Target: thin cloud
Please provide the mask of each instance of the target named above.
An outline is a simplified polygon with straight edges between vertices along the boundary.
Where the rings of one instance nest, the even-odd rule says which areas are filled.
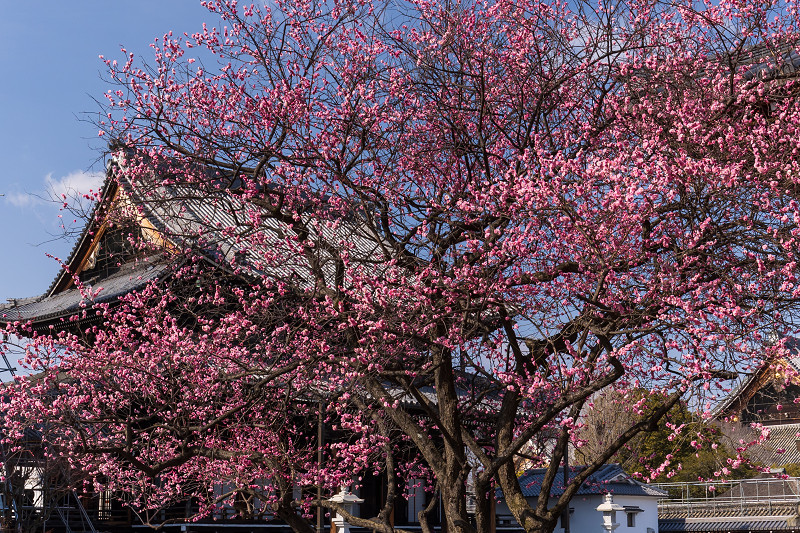
[[[38,199],[30,193],[12,192],[14,193],[7,193],[5,196],[6,201],[11,204],[17,207],[23,208],[28,207],[34,204]]]
[[[45,176],[45,181],[47,192],[55,198],[62,199],[68,199],[96,193],[101,187],[105,177],[104,172],[87,172],[78,170],[58,179],[53,179],[52,173]]]
[[[19,208],[27,208],[65,202],[74,207],[87,203],[86,195],[92,196],[100,190],[105,176],[104,172],[89,172],[77,170],[59,178],[54,178],[52,173],[47,174],[40,189],[33,192],[12,191],[5,194],[5,202]]]

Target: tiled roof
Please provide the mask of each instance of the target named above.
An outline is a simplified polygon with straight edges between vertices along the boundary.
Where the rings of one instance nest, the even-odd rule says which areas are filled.
[[[800,502],[800,486],[797,478],[785,479],[780,479],[768,474],[762,474],[762,477],[744,480],[739,483],[732,485],[730,489],[718,495],[717,498],[736,499],[743,499],[751,501],[757,499],[772,499],[773,495],[776,499],[790,499]]]
[[[727,414],[726,412],[735,402],[738,398],[740,394],[744,393],[747,388],[761,373],[769,368],[770,362],[765,362],[760,368],[753,372],[744,376],[739,382],[722,401],[717,404],[712,411],[712,416],[718,418]],[[784,337],[785,348],[791,353],[796,355],[781,360],[796,372],[800,373],[800,339],[792,337]]]
[[[784,516],[766,517],[758,519],[738,518],[692,519],[659,519],[659,533],[668,533],[693,532],[698,533],[709,532],[767,532],[778,531],[793,532],[800,531],[800,527],[795,524],[796,515]]]
[[[578,490],[577,495],[589,495],[610,493],[617,495],[647,496],[661,498],[667,496],[667,491],[645,484],[633,479],[625,473],[619,464],[609,464],[602,467],[588,478]],[[528,470],[519,478],[520,486],[525,497],[538,497],[546,470],[545,468]],[[557,497],[564,493],[563,478],[563,466],[558,472],[550,492],[551,497]],[[571,480],[586,467],[581,466],[569,467],[567,479]],[[498,497],[502,497],[502,493],[498,492]]]
[[[798,478],[781,479],[766,473],[757,478],[736,481],[724,482],[716,488],[727,488],[717,494],[705,492],[706,496],[699,496],[696,491],[694,496],[679,500],[660,501],[658,507],[659,531],[671,532],[762,531],[795,531],[800,501],[800,487]],[[693,484],[686,484],[687,496]],[[694,488],[704,488],[699,483]]]
[[[750,79],[760,76],[770,77],[779,74],[790,74],[800,70],[800,54],[791,46],[784,46],[777,50],[762,45],[754,48],[746,52],[741,61],[741,63],[750,67],[745,71],[745,78]]]
[[[715,406],[711,413],[712,417],[719,419],[718,418],[726,414],[726,411],[748,387],[751,382],[755,380],[761,369],[755,371],[740,378],[739,382],[733,387],[726,397]]]
[[[800,451],[797,443],[800,439],[800,424],[767,425],[770,432],[769,438],[762,444],[753,446],[747,450],[748,455],[752,461],[763,464],[777,466],[800,463]],[[744,426],[737,430],[744,433],[737,436],[748,441],[755,440],[761,431]]]
[[[340,217],[328,224],[314,220],[309,214],[304,221],[309,229],[310,237],[306,243],[297,242],[288,222],[278,220],[265,208],[259,207],[227,190],[212,190],[189,184],[162,185],[146,190],[135,187],[113,160],[109,171],[142,216],[174,246],[180,251],[193,250],[202,255],[210,262],[252,277],[280,279],[302,290],[313,289],[317,283],[314,272],[321,272],[325,286],[334,286],[337,273],[336,263],[326,247],[347,251],[350,257],[373,269],[381,268],[380,241],[358,224]],[[75,313],[88,304],[78,290],[73,289],[60,293],[50,294],[65,274],[59,274],[46,294],[38,297],[13,300],[0,308],[0,322],[31,320],[41,322]],[[134,272],[121,273],[97,282],[104,290],[96,301],[107,301],[140,288],[148,281],[160,275],[163,265],[154,270],[151,265],[133,266]],[[81,254],[94,222],[90,221],[65,264],[73,264],[76,254]],[[109,181],[104,187],[103,201],[111,201]]]
[[[328,224],[309,215],[301,219],[311,235],[306,243],[297,242],[289,223],[276,219],[267,209],[246,201],[238,195],[225,190],[215,190],[190,184],[159,185],[153,189],[142,190],[127,181],[124,171],[116,174],[120,184],[149,221],[171,242],[181,248],[199,250],[209,260],[224,266],[233,265],[255,277],[274,278],[289,282],[304,290],[315,286],[314,270],[321,271],[327,286],[333,286],[336,273],[336,264],[331,255],[325,248],[329,245],[339,251],[346,250],[352,258],[378,266],[383,263],[379,250],[379,239],[367,231],[362,225],[334,216]],[[315,250],[304,247],[310,242],[315,244]]]
[[[456,378],[456,386],[455,391],[459,402],[469,406],[469,409],[473,409],[477,412],[495,412],[498,406],[499,398],[496,384],[480,375],[459,370],[455,372]],[[382,384],[388,394],[406,408],[419,408],[421,402],[401,387],[391,383],[386,382]],[[422,397],[433,405],[439,403],[435,387],[431,385],[425,385],[415,382],[415,387]]]
[[[92,292],[99,291],[93,301],[88,300],[82,292],[76,288],[62,292],[50,297],[43,296],[13,301],[8,304],[0,305],[0,317],[3,322],[36,320],[41,321],[54,320],[62,317],[69,316],[80,311],[93,303],[109,302],[125,294],[142,288],[150,281],[158,277],[165,270],[165,264],[141,261],[123,266],[120,271],[91,287]]]
[[[797,512],[799,499],[791,501],[785,500],[776,502],[764,498],[754,501],[741,500],[737,501],[719,501],[715,499],[695,501],[691,500],[672,503],[659,502],[658,512],[660,519],[692,519],[731,518],[759,520],[778,515],[790,515]]]

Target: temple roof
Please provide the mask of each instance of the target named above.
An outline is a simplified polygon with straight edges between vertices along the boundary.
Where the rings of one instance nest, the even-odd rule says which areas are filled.
[[[762,443],[751,447],[747,450],[748,457],[754,462],[770,466],[779,466],[800,463],[800,424],[792,423],[788,424],[769,425],[769,438]],[[748,442],[756,441],[762,430],[752,428],[747,425],[744,425],[736,431],[735,436]]]
[[[779,361],[765,361],[758,369],[747,375],[739,382],[721,402],[717,404],[712,413],[713,417],[718,419],[735,414],[739,414],[745,406],[748,400],[760,389],[775,379],[774,370],[782,366],[800,376],[800,339],[789,337],[784,339],[786,348],[792,353],[797,355],[780,359]]]
[[[639,482],[626,473],[618,463],[612,463],[603,466],[587,478],[578,490],[576,495],[600,495],[608,493],[616,495],[644,496],[662,498],[668,496],[667,492],[657,487]],[[546,471],[544,468],[526,470],[519,478],[520,486],[525,497],[538,497]],[[560,467],[550,491],[550,497],[559,497],[564,492],[563,479],[563,467]],[[586,467],[576,466],[568,469],[568,479],[571,480]],[[498,490],[498,497],[503,496]]]
[[[149,282],[165,274],[169,257],[180,258],[194,253],[203,260],[237,275],[254,279],[272,278],[289,284],[299,290],[309,290],[321,283],[332,287],[338,274],[336,264],[326,245],[330,243],[338,250],[346,249],[350,257],[379,268],[382,261],[380,240],[358,224],[334,215],[327,221],[318,221],[309,214],[304,221],[310,230],[307,243],[294,238],[290,220],[276,218],[267,207],[245,199],[233,190],[201,184],[181,183],[164,184],[157,180],[145,187],[132,182],[117,159],[112,159],[108,166],[106,183],[87,223],[62,269],[44,294],[32,298],[14,299],[0,306],[0,324],[18,321],[31,321],[36,329],[64,322],[90,305],[86,289],[76,289],[75,280],[94,263],[104,234],[113,226],[109,213],[124,209],[128,218],[135,220],[149,241],[155,242],[164,259],[158,260],[152,251],[150,260],[129,258],[107,275],[82,281],[95,291],[102,289],[91,302],[97,303],[113,301],[123,295],[141,289]]]
[[[731,516],[731,517],[688,518],[658,519],[659,533],[676,533],[691,532],[702,533],[713,532],[729,533],[740,532],[745,533],[760,532],[769,533],[781,531],[795,532],[800,529],[796,524],[797,513],[765,516],[760,518]],[[785,511],[785,508],[778,511]]]
[[[224,190],[211,191],[198,189],[188,184],[161,186],[143,193],[124,181],[123,185],[137,206],[141,207],[144,218],[162,235],[166,236],[173,245],[179,249],[199,251],[210,261],[222,266],[235,266],[241,268],[241,273],[256,277],[266,277],[283,280],[293,280],[294,284],[305,289],[314,288],[314,269],[321,270],[327,283],[333,284],[337,269],[331,256],[322,249],[316,251],[311,261],[301,243],[287,240],[286,235],[291,232],[286,221],[276,219],[267,208],[258,206]],[[347,243],[351,257],[367,260],[376,255],[379,240],[355,224],[339,219],[336,226],[312,223],[313,216],[309,215],[302,221],[313,227],[316,234],[311,236],[314,242],[332,243],[338,248]],[[257,228],[251,223],[254,217],[259,218]],[[381,262],[377,256],[375,262]]]
[[[82,289],[74,288],[49,296],[43,295],[36,297],[12,300],[7,304],[0,304],[0,317],[4,323],[34,321],[40,326],[56,323],[75,315],[93,304],[111,302],[124,295],[142,288],[149,282],[157,278],[166,268],[166,263],[154,264],[144,261],[125,265],[115,274],[92,285],[87,285]],[[94,293],[90,299],[88,292]]]

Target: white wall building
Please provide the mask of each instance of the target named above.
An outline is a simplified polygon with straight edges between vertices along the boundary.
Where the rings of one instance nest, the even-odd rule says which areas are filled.
[[[602,533],[603,529],[603,514],[596,509],[603,501],[605,494],[612,494],[614,503],[623,507],[623,511],[617,512],[615,521],[619,524],[614,533],[658,533],[658,499],[667,497],[667,493],[661,489],[639,482],[623,471],[619,464],[610,464],[602,467],[586,480],[570,503],[570,533]],[[545,469],[532,469],[524,473],[519,479],[524,495],[534,507],[540,491]],[[511,529],[519,528],[504,500],[502,493],[498,493],[496,512],[499,533],[505,526]],[[551,506],[563,492],[563,470],[560,470],[550,492]],[[570,468],[568,475],[570,479],[584,468],[580,466]],[[563,525],[560,519],[554,533],[564,533]]]

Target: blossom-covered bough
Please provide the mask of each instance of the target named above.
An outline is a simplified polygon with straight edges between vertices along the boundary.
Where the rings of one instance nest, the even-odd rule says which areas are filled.
[[[212,506],[226,498],[261,502],[249,512],[275,513],[298,531],[311,531],[308,515],[342,484],[359,484],[366,472],[383,472],[388,480],[385,505],[374,518],[345,514],[353,524],[391,532],[392,504],[416,485],[438,492],[448,531],[489,531],[496,486],[525,531],[551,531],[581,483],[638,433],[655,429],[658,420],[682,399],[707,412],[735,377],[783,350],[767,339],[796,332],[800,109],[798,105],[798,15],[796,2],[530,2],[523,0],[442,2],[278,2],[269,9],[221,1],[202,2],[221,21],[190,36],[164,35],[150,63],[106,61],[117,89],[110,91],[100,133],[115,139],[114,156],[131,191],[166,217],[150,236],[176,263],[170,275],[102,310],[87,343],[68,332],[34,337],[28,361],[49,378],[17,382],[6,406],[7,432],[41,418],[54,427],[54,446],[107,487],[133,494],[143,506],[192,496]],[[546,498],[569,448],[581,446],[580,428],[597,392],[650,390],[650,397],[626,406],[631,419],[553,503]],[[528,504],[516,478],[521,456],[529,466],[549,466],[538,501]],[[320,447],[315,435],[319,416],[337,436]],[[474,525],[466,504],[468,487],[475,493]],[[433,504],[419,513],[425,532]],[[678,467],[653,464],[653,476]]]

